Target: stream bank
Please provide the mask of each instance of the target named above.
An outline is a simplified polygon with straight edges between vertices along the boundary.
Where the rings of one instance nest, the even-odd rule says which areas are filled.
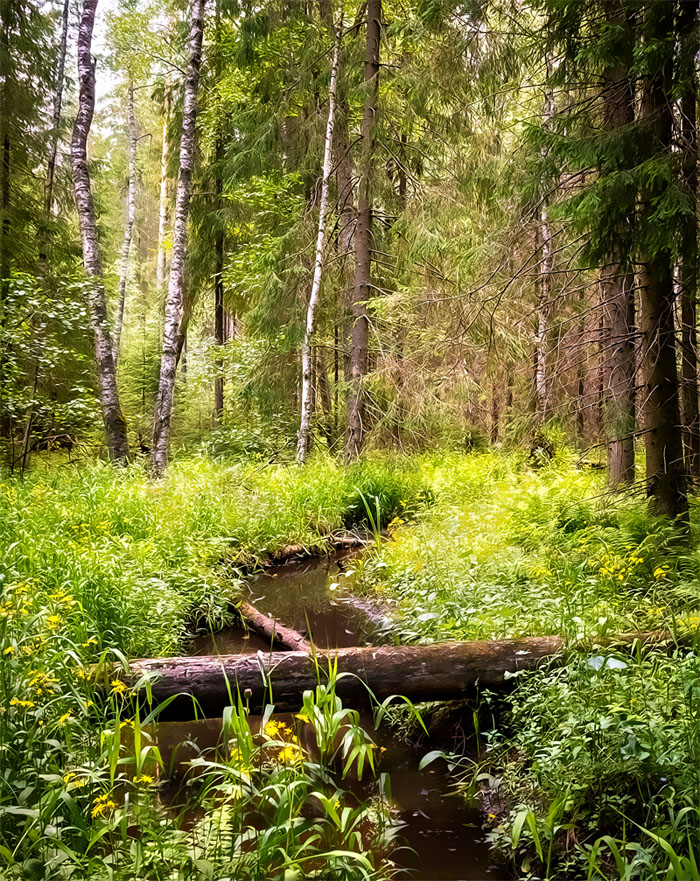
[[[381,757],[377,771],[390,779],[392,819],[400,825],[399,844],[390,857],[399,865],[398,879],[450,881],[508,878],[502,869],[492,865],[484,834],[482,811],[455,788],[444,760],[437,760],[421,771],[419,764],[427,749],[391,727],[375,729],[371,713],[363,713],[360,722],[376,744]],[[389,610],[352,596],[353,564],[361,550],[344,548],[329,557],[293,560],[268,568],[247,579],[244,596],[265,614],[312,637],[318,648],[327,649],[376,644],[390,640],[391,622]],[[199,756],[215,756],[223,727],[220,719],[208,719],[195,722],[165,722],[157,726],[157,741],[166,766],[172,768],[170,781],[162,787],[162,800],[175,804],[186,780],[190,761]],[[254,633],[236,627],[214,634],[198,634],[192,642],[191,653],[201,657],[222,654],[252,654],[270,651],[269,641]],[[380,782],[376,777],[369,777],[361,781],[345,779],[341,782],[361,800],[375,795]],[[260,727],[260,717],[250,717],[251,727]],[[285,714],[274,717],[284,721]]]

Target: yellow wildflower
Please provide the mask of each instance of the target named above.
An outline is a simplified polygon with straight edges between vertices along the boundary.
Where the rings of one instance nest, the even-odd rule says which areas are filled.
[[[113,679],[110,684],[112,685],[111,693],[115,695],[122,695],[127,692],[127,687],[123,681],[119,679]]]
[[[62,620],[60,615],[54,614],[47,617],[46,622],[48,628],[53,631],[59,628]]]
[[[303,722],[303,723],[308,724],[310,721],[309,717],[303,712],[299,712],[301,713],[296,714],[295,718],[296,718]]]
[[[104,816],[104,814],[109,813],[116,808],[116,803],[106,795],[103,795],[94,800],[94,806],[91,813],[91,817],[95,818]]]
[[[271,720],[265,724],[264,728],[264,732],[268,737],[273,738],[277,737],[279,735],[280,727],[280,723],[275,720]]]
[[[72,717],[71,711],[65,713],[58,719],[57,724],[61,726],[67,723]]]
[[[9,646],[4,650],[3,655],[13,655],[15,652],[15,647],[11,645],[12,646]]]
[[[300,747],[294,744],[288,743],[278,752],[278,761],[279,761],[285,764],[290,764],[298,762],[302,760],[302,756]]]
[[[16,706],[27,709],[32,708],[37,705],[33,701],[29,700],[23,700],[16,698],[12,698],[10,701],[10,706]]]
[[[133,776],[133,782],[137,784],[141,783],[148,784],[152,784],[154,781],[154,777],[146,774],[142,774],[139,776]]]

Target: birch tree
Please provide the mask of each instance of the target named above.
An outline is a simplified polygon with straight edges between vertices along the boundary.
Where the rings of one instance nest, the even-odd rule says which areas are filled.
[[[121,409],[117,384],[112,342],[109,325],[96,219],[87,159],[87,144],[95,107],[95,64],[91,51],[97,0],[84,0],[78,35],[78,73],[79,91],[78,108],[73,131],[71,149],[75,197],[81,234],[84,266],[91,280],[87,290],[89,313],[94,336],[100,398],[109,455],[116,462],[125,463],[129,453],[126,424]]]
[[[300,464],[304,462],[308,454],[312,403],[312,343],[315,327],[315,314],[319,299],[322,278],[328,204],[329,184],[332,168],[333,137],[335,124],[336,96],[339,62],[343,25],[342,7],[337,26],[329,89],[327,126],[326,126],[317,236],[315,252],[314,272],[307,310],[305,334],[302,350],[302,372],[301,413],[297,447],[297,460]]]
[[[180,146],[178,180],[173,235],[173,244],[166,306],[158,393],[155,412],[151,460],[151,470],[156,475],[161,474],[167,465],[169,455],[172,413],[181,328],[184,310],[184,280],[187,245],[188,219],[194,156],[194,145],[204,25],[205,0],[194,0],[189,39],[189,58],[185,77],[184,100]]]
[[[118,360],[125,311],[126,291],[129,268],[129,260],[136,209],[136,176],[137,144],[136,123],[134,105],[134,80],[130,77],[128,85],[127,102],[128,158],[128,184],[126,206],[125,226],[120,258],[120,268],[118,298],[114,335],[114,362]]]

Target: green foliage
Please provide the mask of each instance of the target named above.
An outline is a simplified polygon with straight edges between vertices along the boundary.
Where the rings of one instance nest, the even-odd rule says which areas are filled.
[[[624,834],[617,855],[619,877],[688,879],[699,832],[695,810],[700,782],[697,773],[700,745],[695,724],[700,669],[695,652],[679,649],[668,656],[657,652],[617,653],[602,649],[590,656],[571,656],[563,669],[519,677],[502,734],[492,739],[491,746],[507,755],[499,781],[502,792],[514,807],[490,836],[500,852],[536,870],[530,858],[536,855],[540,864],[546,862],[545,878],[582,874],[589,861],[606,878],[606,860],[616,851],[610,838],[592,845],[590,836],[604,832],[614,839]],[[529,842],[519,838],[524,813],[531,831]],[[549,856],[543,861],[541,839],[547,835]],[[547,818],[556,812],[556,826]],[[672,847],[678,850],[675,868]],[[677,871],[682,861],[689,869]]]
[[[614,632],[655,629],[665,624],[682,629],[691,626],[700,606],[696,583],[700,562],[696,552],[679,555],[672,530],[663,522],[648,518],[643,500],[614,501],[602,494],[602,475],[576,466],[563,448],[552,461],[534,465],[523,457],[488,454],[427,456],[420,458],[423,478],[435,497],[435,504],[420,513],[418,523],[409,529],[398,529],[376,558],[364,561],[365,586],[397,601],[395,616],[403,638],[420,640],[494,638],[557,633],[574,638],[590,638]]]

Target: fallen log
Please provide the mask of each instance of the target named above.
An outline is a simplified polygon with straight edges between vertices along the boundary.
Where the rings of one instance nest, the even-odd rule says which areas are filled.
[[[192,718],[195,697],[202,715],[219,716],[239,690],[253,711],[273,701],[278,711],[300,709],[304,692],[326,680],[329,663],[337,664],[336,694],[349,706],[366,705],[369,701],[368,687],[379,701],[398,694],[415,702],[459,699],[473,691],[475,686],[498,689],[511,674],[524,670],[531,670],[563,650],[565,640],[551,636],[495,641],[452,642],[428,645],[345,648],[310,655],[301,651],[248,655],[228,655],[135,660],[130,663],[129,673],[121,672],[120,677],[132,687],[146,674],[149,679],[154,703],[176,698],[168,707],[168,717]]]
[[[288,545],[272,553],[262,564],[266,568],[281,565],[290,561],[328,556],[332,550],[338,551],[364,548],[369,542],[369,537],[352,533],[346,534],[332,534],[321,537],[314,544],[307,546],[299,544]]]
[[[311,653],[311,644],[302,634],[277,622],[274,618],[268,616],[261,612],[248,602],[243,600],[238,605],[238,610],[244,623],[252,630],[270,640],[271,645],[276,644],[280,648],[307,653]]]

